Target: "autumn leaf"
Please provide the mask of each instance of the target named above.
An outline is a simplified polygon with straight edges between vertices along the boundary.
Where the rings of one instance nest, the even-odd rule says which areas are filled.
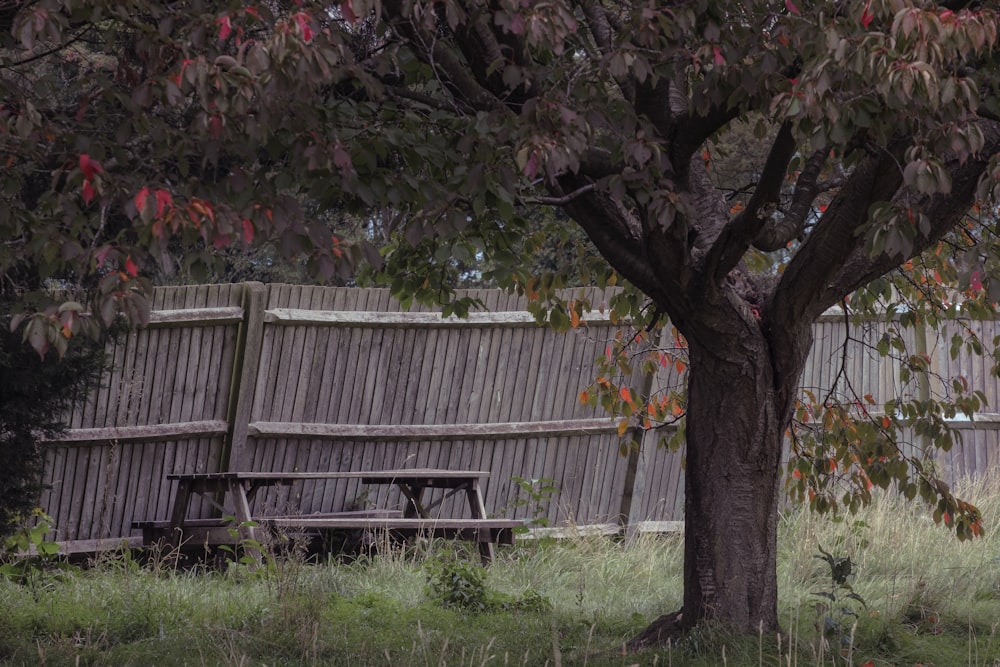
[[[299,27],[303,41],[307,43],[311,42],[315,34],[310,24],[310,17],[308,13],[304,12],[298,12],[293,17]],[[350,5],[350,2],[346,2],[342,4]]]
[[[125,271],[129,276],[136,277],[138,274],[138,267],[136,263],[128,256],[125,263]]]
[[[229,16],[223,16],[216,19],[216,22],[219,26],[219,40],[224,41],[228,38],[232,31],[231,20]]]
[[[585,390],[580,392],[579,396],[579,400],[581,404],[587,404],[589,400],[589,396],[588,392]]]
[[[162,218],[168,206],[172,208],[173,204],[172,197],[168,191],[161,189],[157,189],[155,195],[157,206],[157,212],[156,214],[158,218]]]
[[[618,424],[617,430],[619,437],[623,436],[628,429],[629,425],[629,419],[621,419]]]
[[[796,15],[800,15],[801,13],[798,7],[790,0],[785,0],[785,6],[788,11]]]
[[[96,194],[96,191],[90,181],[86,179],[82,186],[81,194],[83,201],[84,199],[85,204],[89,204],[94,198]]]
[[[978,270],[974,270],[970,277],[970,288],[973,292],[977,292],[983,290],[983,285],[981,277],[982,273]]]
[[[243,236],[246,243],[248,244],[252,243],[254,236],[254,227],[252,222],[248,219],[243,219],[242,224]]]
[[[627,403],[633,404],[633,401],[630,390],[627,386],[622,386],[619,390],[619,395],[622,400]]]
[[[715,65],[720,67],[726,65],[726,61],[719,46],[713,46],[714,61]]]
[[[874,17],[870,10],[871,6],[871,0],[868,0],[864,8],[860,21],[862,25],[867,30]]]
[[[357,17],[354,12],[351,0],[343,0],[340,5],[341,14],[347,22],[352,24],[357,21]]]
[[[104,173],[103,168],[99,162],[90,158],[88,154],[81,154],[79,157],[79,167],[84,177],[85,181],[89,182],[93,179],[95,175]]]
[[[149,187],[142,187],[134,197],[134,204],[140,215],[145,208],[149,192]]]

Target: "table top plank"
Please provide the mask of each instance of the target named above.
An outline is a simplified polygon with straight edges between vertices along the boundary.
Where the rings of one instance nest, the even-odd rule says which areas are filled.
[[[389,482],[412,480],[471,480],[489,477],[490,473],[486,471],[415,468],[408,469],[357,471],[303,472],[270,472],[236,471],[197,473],[172,473],[167,475],[167,479],[193,481],[221,481],[242,480],[263,482],[272,481],[276,482],[283,481],[337,479],[368,479]]]

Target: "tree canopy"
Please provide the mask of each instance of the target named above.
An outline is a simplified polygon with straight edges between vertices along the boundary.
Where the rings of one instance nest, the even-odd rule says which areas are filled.
[[[586,234],[604,260],[579,265],[576,277],[603,285],[622,276],[632,288],[615,305],[617,314],[642,324],[667,316],[687,349],[685,607],[641,641],[655,641],[665,624],[684,628],[711,616],[751,631],[776,628],[775,523],[783,445],[793,418],[811,412],[825,428],[796,439],[793,484],[821,510],[839,502],[828,482],[832,473],[848,469],[862,503],[871,483],[924,497],[961,538],[981,532],[981,517],[915,460],[903,461],[891,442],[901,427],[924,421],[940,445],[951,442],[942,415],[978,409],[982,396],[961,385],[935,401],[876,406],[800,396],[797,384],[812,341],[811,324],[829,307],[897,314],[904,324],[987,314],[1000,294],[995,210],[1000,189],[1000,70],[997,66],[997,14],[985,3],[963,0],[867,0],[860,2],[785,0],[675,1],[380,0],[233,2],[16,0],[0,3],[0,228],[3,289],[16,291],[26,261],[44,277],[94,288],[92,311],[108,324],[120,309],[142,322],[144,271],[209,268],[224,248],[268,242],[324,277],[367,263],[367,277],[386,282],[400,298],[444,301],[450,313],[471,307],[449,297],[462,263],[483,259],[491,280],[529,294],[556,326],[571,327],[585,304],[553,301],[558,275],[533,275],[526,257],[547,247],[526,218],[540,207],[557,207]],[[44,305],[42,291],[26,290],[16,324],[39,352],[66,343],[88,317],[76,306]],[[647,400],[608,380],[582,398],[639,414]],[[321,223],[333,211],[361,215],[380,231],[350,238]],[[672,420],[672,407],[649,402],[652,421]],[[927,372],[911,354],[906,372]]]

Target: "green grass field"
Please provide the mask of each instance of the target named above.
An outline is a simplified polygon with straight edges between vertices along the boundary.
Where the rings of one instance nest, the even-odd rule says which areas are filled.
[[[501,549],[497,562],[485,573],[466,546],[443,542],[421,544],[407,551],[387,550],[349,564],[303,562],[300,558],[276,559],[271,568],[253,570],[244,565],[174,569],[165,556],[139,563],[123,553],[105,557],[90,567],[68,573],[31,571],[24,582],[0,579],[0,662],[11,665],[872,665],[1000,666],[1000,492],[997,485],[972,487],[963,493],[983,510],[987,536],[964,544],[930,521],[921,507],[886,496],[860,514],[835,522],[797,510],[784,517],[780,532],[779,577],[783,633],[778,637],[736,637],[718,628],[702,628],[671,648],[623,656],[621,645],[658,615],[680,607],[682,554],[680,537],[646,535],[630,542],[593,536],[551,542],[523,540],[517,547]],[[853,591],[867,604],[863,605],[834,584],[826,561],[816,557],[820,549],[854,562]]]

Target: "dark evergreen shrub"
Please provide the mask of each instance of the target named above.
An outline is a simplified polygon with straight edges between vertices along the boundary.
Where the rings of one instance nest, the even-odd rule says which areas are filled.
[[[10,304],[0,301],[0,538],[7,536],[28,517],[39,502],[43,457],[41,439],[62,433],[66,427],[60,420],[73,402],[82,398],[89,386],[99,381],[104,365],[103,345],[80,336],[74,339],[61,360],[51,349],[44,359],[22,339],[21,332],[10,332]]]

